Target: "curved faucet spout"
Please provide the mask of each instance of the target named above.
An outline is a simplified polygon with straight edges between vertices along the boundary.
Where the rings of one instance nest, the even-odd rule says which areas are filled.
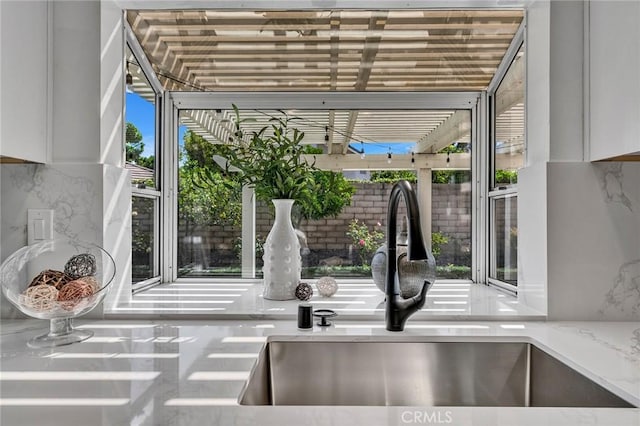
[[[409,316],[421,309],[426,300],[426,292],[432,283],[425,280],[422,288],[419,294],[409,299],[403,299],[400,293],[399,282],[397,278],[396,232],[397,224],[397,212],[401,195],[404,196],[409,224],[407,250],[407,256],[409,260],[428,260],[427,250],[422,235],[417,198],[415,193],[409,182],[403,180],[396,183],[392,189],[389,200],[387,220],[387,265],[385,290],[386,296],[386,329],[390,331],[402,331]]]

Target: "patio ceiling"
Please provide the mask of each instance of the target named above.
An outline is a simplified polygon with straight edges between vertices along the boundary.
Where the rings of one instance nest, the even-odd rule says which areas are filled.
[[[523,12],[518,10],[332,11],[275,11],[263,12],[206,10],[164,11],[130,11],[126,14],[131,27],[165,90],[184,91],[316,91],[474,91],[486,89],[522,20]],[[350,154],[374,144],[386,148],[398,143],[411,144],[411,150],[434,167],[469,167],[468,154],[453,154],[451,162],[437,152],[454,142],[469,143],[471,125],[468,111],[442,110],[369,110],[286,111],[299,129],[306,133],[303,143],[324,146],[329,159],[322,159],[329,168],[347,168],[354,159],[339,164],[333,154]],[[498,155],[507,169],[520,153],[508,149],[509,145],[521,146],[523,103],[517,96],[504,96],[497,110],[496,136],[505,143]],[[182,110],[179,122],[213,143],[227,143],[233,129],[231,110]],[[134,58],[129,51],[127,57],[135,83],[129,88],[150,101],[153,97],[153,92],[141,73]],[[258,130],[269,123],[269,119],[283,113],[278,111],[244,110],[241,117],[256,119],[246,130]],[[510,93],[519,93],[524,86],[522,61],[518,70],[502,82]],[[407,147],[406,155],[394,157],[394,167],[411,164]],[[376,162],[372,158],[366,162],[373,168],[387,167],[386,154]]]
[[[127,19],[166,90],[237,91],[470,91],[486,89],[523,18],[522,10],[378,10],[262,11],[197,10],[166,11],[129,10]]]
[[[351,151],[370,150],[372,144],[385,150],[389,149],[395,153],[399,152],[408,153],[410,149],[416,152],[434,153],[449,145],[453,141],[464,143],[470,142],[470,114],[466,111],[442,110],[290,110],[286,111],[264,110],[245,110],[241,112],[241,118],[251,120],[242,124],[245,131],[253,132],[270,125],[271,119],[288,117],[290,125],[304,132],[305,136],[301,143],[326,147],[325,151],[330,154],[345,154]],[[211,110],[182,110],[180,116],[180,122],[213,143],[227,143],[234,132],[233,122],[235,118],[232,110],[215,111]],[[458,123],[455,133],[429,143],[431,134],[447,121],[447,128],[454,122]],[[428,145],[429,150],[419,148]]]

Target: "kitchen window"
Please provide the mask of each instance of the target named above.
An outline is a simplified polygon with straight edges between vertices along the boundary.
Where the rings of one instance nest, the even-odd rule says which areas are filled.
[[[385,242],[388,197],[394,179],[405,178],[415,184],[422,196],[428,199],[432,248],[438,264],[437,277],[441,279],[472,279],[472,256],[471,111],[462,109],[373,110],[355,109],[318,110],[290,109],[287,113],[292,126],[304,132],[303,143],[310,161],[318,167],[318,178],[325,188],[332,182],[338,182],[328,194],[318,193],[319,206],[312,210],[309,203],[296,203],[293,208],[293,224],[300,237],[302,260],[302,279],[312,279],[327,275],[344,278],[371,278],[370,264],[375,251]],[[271,203],[250,197],[251,209],[243,208],[243,190],[234,180],[218,147],[225,145],[234,132],[235,113],[228,109],[181,109],[178,114],[177,262],[178,278],[262,277],[262,245],[273,224]],[[259,131],[284,113],[276,109],[249,109],[240,110],[246,132]],[[255,247],[243,247],[243,229],[254,235]],[[443,135],[427,136],[443,123],[455,130]],[[243,217],[246,211],[254,213]]]
[[[153,88],[140,62],[129,46],[126,48],[126,76],[125,153],[126,167],[131,175],[132,207],[132,231],[131,235],[132,243],[132,287],[133,291],[159,283],[160,279],[159,259],[160,207],[161,195],[159,181],[159,173],[158,124],[160,96]]]
[[[525,143],[525,52],[524,43],[520,40],[520,46],[509,59],[510,63],[495,90],[489,93],[491,116],[491,156],[489,202],[489,262],[488,281],[493,284],[515,290],[518,280],[517,242],[518,236],[517,204],[518,190],[518,170],[524,165]]]

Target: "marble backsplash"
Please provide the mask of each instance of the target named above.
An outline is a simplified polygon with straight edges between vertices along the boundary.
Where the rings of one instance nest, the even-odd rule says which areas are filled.
[[[555,320],[640,320],[640,184],[640,163],[604,162],[600,163],[550,163],[548,169],[548,288],[549,318]]]
[[[633,319],[640,319],[640,244],[640,185],[640,167],[631,163],[602,163],[595,165],[596,175],[599,181],[602,196],[609,209],[617,214],[616,221],[620,221],[618,236],[622,239],[628,239],[635,241],[626,257],[622,261],[611,283],[599,312],[603,315],[613,312],[617,314],[625,313]]]
[[[522,266],[529,270],[524,278],[534,277],[535,263],[524,261],[530,257],[547,258],[543,276],[520,283],[522,295],[535,295],[535,299],[548,302],[547,314],[551,320],[640,320],[640,185],[640,163],[550,163],[541,171],[546,180],[539,180],[539,173],[534,176],[542,185],[527,186],[524,181],[521,189],[530,188],[543,194],[546,185],[545,205],[530,214],[536,217],[545,216],[546,220],[539,223],[545,230],[546,240],[527,245],[521,240]],[[54,231],[56,235],[98,242],[115,257],[118,269],[113,291],[105,302],[114,304],[117,299],[129,297],[130,291],[131,197],[127,171],[116,167],[92,164],[36,165],[2,164],[0,168],[1,202],[1,232],[0,261],[25,244],[27,239],[27,208],[45,208],[54,210]],[[0,303],[0,315],[5,318],[17,315],[16,311],[3,299]],[[93,314],[98,315],[102,309],[96,309]]]
[[[130,194],[128,172],[117,167],[97,164],[65,164],[59,165],[3,164],[0,168],[0,179],[2,198],[0,209],[2,244],[1,242],[0,261],[27,243],[27,210],[33,208],[54,210],[54,220],[53,225],[54,237],[65,237],[93,242],[102,246],[113,255],[117,263],[116,285],[122,285],[129,282],[129,269],[126,265],[129,258],[130,246]],[[8,318],[20,315],[3,297],[0,306],[0,316]],[[92,315],[99,315],[102,309],[96,308]]]

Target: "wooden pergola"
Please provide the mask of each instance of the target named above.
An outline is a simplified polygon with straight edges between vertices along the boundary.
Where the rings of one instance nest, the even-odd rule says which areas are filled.
[[[204,10],[159,11],[129,10],[126,18],[164,88],[170,91],[255,91],[257,97],[261,91],[391,91],[474,91],[486,89],[524,16],[521,10],[402,10],[248,11]],[[470,142],[471,121],[467,111],[443,110],[385,110],[374,105],[368,110],[286,111],[298,121],[294,125],[305,133],[304,143],[324,147],[325,155],[316,156],[316,164],[322,168],[335,170],[409,168],[417,161],[432,168],[470,168],[469,154],[454,154],[448,157],[437,153],[454,142]],[[233,131],[232,110],[182,110],[180,122],[213,143],[227,143]],[[496,128],[497,136],[516,145],[523,130],[517,115],[522,113],[522,100],[517,96],[523,88],[523,78],[516,78],[504,84],[514,96],[505,96],[497,111],[502,118]],[[411,143],[413,153],[395,154],[391,166],[385,155],[368,157],[364,161],[353,155],[365,144],[376,144],[391,147],[396,143]],[[254,117],[253,131],[262,128],[278,111],[243,111],[243,117]],[[503,148],[498,154],[502,168],[518,167],[520,151]],[[152,92],[134,72],[134,90],[144,96],[152,96]]]

